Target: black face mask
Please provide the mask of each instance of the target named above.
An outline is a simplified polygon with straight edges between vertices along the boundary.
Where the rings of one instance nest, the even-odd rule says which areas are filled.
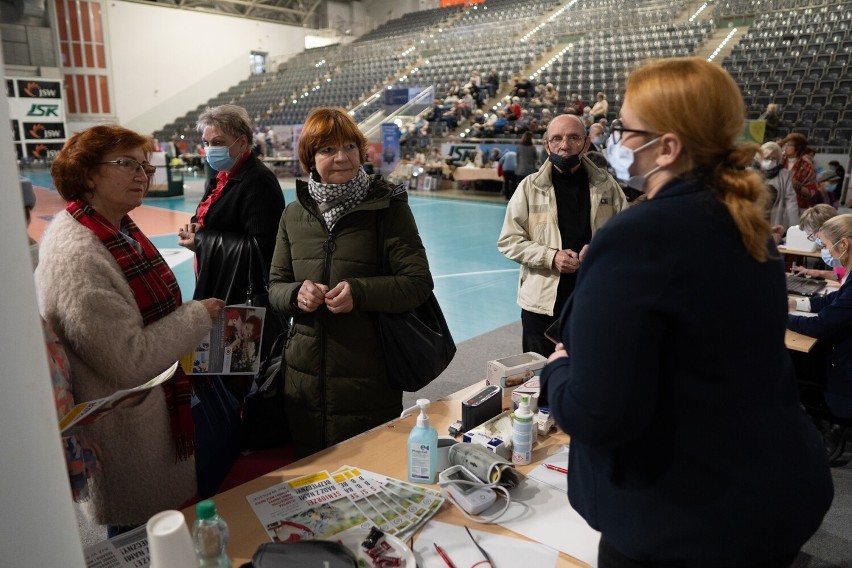
[[[568,157],[564,157],[554,152],[551,152],[548,157],[549,161],[563,173],[569,172],[580,163],[580,153]]]

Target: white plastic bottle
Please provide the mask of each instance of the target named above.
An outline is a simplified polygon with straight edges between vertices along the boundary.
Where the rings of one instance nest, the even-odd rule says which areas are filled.
[[[417,419],[417,423],[410,433],[407,444],[408,466],[408,481],[418,483],[433,483],[437,473],[438,459],[438,435],[436,429],[430,425],[429,419],[426,413],[430,401],[426,399],[418,399],[415,406],[403,411],[401,417],[406,416],[419,408],[420,413]]]
[[[217,513],[213,500],[203,500],[196,505],[196,512],[197,518],[192,527],[192,536],[199,567],[232,568],[232,564],[227,555],[227,547],[229,536],[229,531],[226,523]]]
[[[513,413],[512,418],[513,427],[512,432],[512,462],[521,465],[529,464],[531,460],[532,447],[533,441],[533,414],[529,407],[529,395],[524,394],[520,396],[520,402],[517,410]]]

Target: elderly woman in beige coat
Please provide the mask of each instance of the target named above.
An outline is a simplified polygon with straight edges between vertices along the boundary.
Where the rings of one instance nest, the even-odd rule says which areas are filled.
[[[181,294],[172,272],[155,248],[127,214],[141,204],[154,170],[148,159],[153,148],[151,139],[118,126],[102,125],[86,129],[68,140],[52,165],[52,177],[58,193],[67,201],[66,209],[55,216],[41,241],[39,265],[35,274],[42,314],[65,345],[73,376],[74,397],[78,403],[106,397],[119,390],[139,386],[161,372],[194,347],[205,336],[224,306],[221,300],[209,299],[181,304]],[[190,383],[180,367],[172,379],[142,396],[133,406],[117,408],[87,427],[87,437],[102,466],[89,480],[91,498],[83,507],[93,523],[106,524],[109,537],[146,522],[149,517],[162,510],[178,508],[195,495],[194,425],[190,408]]]

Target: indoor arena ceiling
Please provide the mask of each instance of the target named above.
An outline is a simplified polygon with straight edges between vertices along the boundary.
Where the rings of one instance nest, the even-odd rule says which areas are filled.
[[[168,5],[181,9],[226,15],[299,26],[317,27],[316,9],[322,4],[323,0],[128,0],[145,3],[152,2],[161,5]]]

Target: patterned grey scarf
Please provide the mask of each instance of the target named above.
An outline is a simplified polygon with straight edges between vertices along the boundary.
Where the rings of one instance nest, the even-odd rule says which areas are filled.
[[[362,167],[356,176],[348,182],[340,184],[326,184],[315,180],[313,176],[309,176],[308,183],[309,195],[317,202],[318,208],[326,223],[329,232],[344,214],[352,209],[364,199],[370,190],[370,179]]]

